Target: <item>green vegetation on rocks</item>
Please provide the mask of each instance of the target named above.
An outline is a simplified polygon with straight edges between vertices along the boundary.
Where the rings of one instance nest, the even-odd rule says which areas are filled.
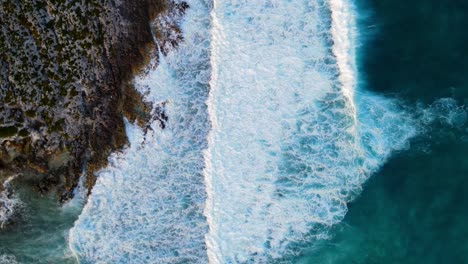
[[[168,7],[165,0],[120,1],[110,0],[20,0],[14,1],[0,0],[0,184],[10,176],[18,174],[44,192],[55,191],[60,200],[70,199],[84,167],[87,173],[86,185],[90,190],[95,181],[94,172],[106,164],[108,155],[126,144],[123,117],[124,113],[132,120],[138,119],[142,123],[151,107],[143,103],[141,95],[134,91],[129,82],[156,50],[149,21]],[[67,159],[61,159],[63,153],[67,153]]]

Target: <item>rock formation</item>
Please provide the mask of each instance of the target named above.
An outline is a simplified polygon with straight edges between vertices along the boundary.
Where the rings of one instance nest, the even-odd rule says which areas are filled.
[[[137,121],[142,125],[150,118],[149,113],[152,106],[144,102],[140,93],[134,90],[131,84],[132,77],[136,74],[153,58],[158,55],[158,49],[164,55],[183,38],[177,25],[179,21],[169,17],[183,14],[188,5],[162,0],[0,0],[0,184],[13,175],[17,175],[16,180],[33,185],[40,192],[56,192],[61,202],[70,199],[82,173],[86,172],[86,186],[90,192],[95,180],[94,173],[105,165],[110,153],[123,147],[126,143],[123,119],[124,115],[132,122]]]

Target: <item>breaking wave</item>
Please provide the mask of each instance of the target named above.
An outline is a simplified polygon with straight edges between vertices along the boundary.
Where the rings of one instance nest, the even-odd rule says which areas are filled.
[[[178,48],[177,52],[172,52],[165,56],[161,54],[158,67],[144,75],[136,78],[135,85],[154,106],[154,119],[145,131],[132,124],[126,123],[130,146],[122,152],[111,156],[108,167],[100,172],[94,190],[70,234],[70,247],[81,263],[206,263],[207,259],[204,240],[204,236],[208,228],[203,214],[204,202],[206,197],[202,174],[203,164],[202,150],[206,147],[206,138],[209,128],[205,102],[209,92],[208,85],[210,76],[209,53],[209,5],[202,1],[189,1],[190,7],[187,11],[182,29],[184,33],[184,41]]]
[[[0,230],[4,228],[17,212],[19,210],[24,206],[18,195],[11,190],[10,186],[10,182],[14,180],[18,176],[16,175],[9,178],[4,182],[0,192]]]
[[[401,149],[415,132],[410,119],[386,99],[370,95],[360,95],[359,101],[354,98],[356,82],[353,43],[355,39],[353,8],[344,0],[323,1],[253,1],[232,4],[228,1],[216,1],[213,9],[212,58],[213,75],[210,85],[212,90],[208,102],[212,126],[205,158],[208,201],[205,212],[210,228],[207,238],[209,259],[213,263],[263,263],[299,254],[301,243],[327,237],[328,227],[341,221],[347,210],[346,204],[359,192],[364,181],[377,169],[393,150]]]
[[[437,120],[449,120],[453,123],[466,122],[466,112],[445,98],[429,108],[412,112],[397,101],[357,90],[357,74],[355,62],[356,30],[354,9],[348,0],[285,1],[281,0],[215,1],[191,0],[181,27],[185,39],[176,51],[161,56],[158,67],[135,79],[135,85],[153,105],[153,119],[148,128],[142,129],[133,124],[126,123],[130,146],[122,152],[111,155],[108,167],[100,172],[96,185],[80,217],[70,233],[70,247],[82,263],[245,263],[286,262],[288,258],[299,254],[304,245],[314,240],[327,238],[329,227],[341,221],[347,212],[347,204],[360,193],[363,183],[388,159],[392,152],[408,148],[410,139],[422,131],[424,126]]]

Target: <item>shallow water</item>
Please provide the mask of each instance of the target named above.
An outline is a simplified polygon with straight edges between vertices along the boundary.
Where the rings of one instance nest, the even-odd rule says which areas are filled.
[[[15,208],[21,215],[20,219],[16,219],[14,224],[8,226],[4,229],[0,230],[0,263],[60,263],[69,264],[76,263],[75,259],[68,247],[68,231],[73,225],[81,211],[83,201],[78,194],[75,199],[64,205],[60,205],[57,201],[55,197],[41,196],[36,192],[24,186],[20,187],[16,186],[15,199],[19,199],[21,206]]]

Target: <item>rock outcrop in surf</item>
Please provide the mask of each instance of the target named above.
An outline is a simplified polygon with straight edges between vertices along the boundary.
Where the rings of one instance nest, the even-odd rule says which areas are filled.
[[[167,19],[157,19],[157,15],[172,12],[183,13],[187,6],[164,0],[121,1],[79,1],[73,0],[59,1],[34,0],[30,1],[3,1],[0,5],[0,184],[13,175],[17,175],[16,180],[33,186],[42,193],[56,192],[59,200],[65,201],[72,197],[81,174],[86,171],[86,185],[89,193],[95,181],[94,172],[106,165],[109,154],[122,148],[127,142],[125,133],[123,117],[142,126],[150,120],[151,104],[144,102],[141,94],[135,90],[129,81],[153,58],[158,55],[154,35],[161,49],[167,52],[183,38],[175,23]]]

